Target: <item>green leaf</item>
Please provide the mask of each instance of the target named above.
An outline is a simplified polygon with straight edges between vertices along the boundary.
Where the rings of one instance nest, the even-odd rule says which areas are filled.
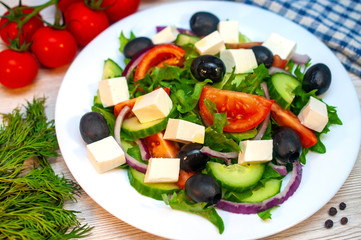
[[[208,208],[206,203],[196,203],[189,201],[186,197],[185,191],[183,190],[178,193],[174,193],[171,198],[167,195],[163,195],[163,199],[165,203],[171,207],[172,209],[176,209],[179,210],[196,214],[205,218],[208,220],[218,228],[220,234],[224,233],[224,223],[222,219],[218,214],[214,207],[212,206],[208,206]]]
[[[272,216],[271,211],[279,207],[280,206],[276,206],[274,207],[269,209],[262,212],[258,213],[258,216],[263,220],[273,219],[270,217]]]

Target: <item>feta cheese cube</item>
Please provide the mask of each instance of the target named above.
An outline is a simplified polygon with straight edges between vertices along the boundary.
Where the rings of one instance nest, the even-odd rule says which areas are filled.
[[[101,101],[104,107],[110,107],[115,105],[118,103],[129,99],[129,95],[127,81],[125,77],[116,77],[118,78],[105,79],[100,81],[98,85],[99,93]]]
[[[173,26],[168,26],[162,30],[152,37],[152,42],[155,44],[170,43],[176,40],[177,36],[179,33],[179,32],[176,27],[172,25]]]
[[[239,41],[239,25],[238,21],[232,20],[228,20],[230,21],[220,21],[218,25],[218,31],[220,34],[225,43],[238,43]]]
[[[179,177],[180,165],[180,159],[178,158],[150,158],[144,180],[145,183],[150,183],[171,182],[177,182]]]
[[[205,127],[201,125],[193,123],[188,121],[177,119],[169,119],[168,122],[165,132],[164,137],[164,139],[180,142],[184,143],[193,142],[203,144],[204,142],[205,131]]]
[[[241,141],[240,144],[241,152],[239,153],[238,162],[240,164],[252,163],[259,162],[266,162],[272,160],[273,154],[273,140],[244,140],[246,141]]]
[[[310,97],[310,99],[307,104],[303,107],[298,116],[299,119],[302,124],[307,127],[315,131],[320,132],[322,131],[328,122],[328,117],[327,108],[326,104],[319,100],[313,97]]]
[[[211,54],[209,55],[214,55],[218,53],[222,50],[225,49],[225,45],[223,40],[221,36],[218,31],[214,31],[200,40],[195,43],[195,47],[199,54],[202,55]]]
[[[296,49],[296,42],[290,40],[276,33],[272,33],[266,40],[262,45],[268,48],[274,55],[278,55],[283,59],[290,60]]]
[[[233,67],[235,67],[235,72],[236,74],[243,73],[252,73],[254,68],[258,66],[256,58],[254,53],[253,50],[249,49],[225,49],[227,50],[222,50],[220,53],[220,58],[224,63],[226,67],[226,72],[231,72],[233,71]]]
[[[105,138],[87,145],[87,155],[90,161],[95,168],[98,173],[103,173],[119,166],[125,163],[125,155],[123,151],[119,145],[113,137],[110,136]]]
[[[138,118],[139,122],[143,123],[152,121],[166,117],[170,112],[172,108],[172,101],[168,95],[162,87],[154,91],[144,95],[137,98],[136,102],[132,110],[136,117]]]

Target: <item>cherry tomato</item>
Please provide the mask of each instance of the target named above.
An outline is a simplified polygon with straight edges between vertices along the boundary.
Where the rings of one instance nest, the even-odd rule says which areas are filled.
[[[180,149],[179,148],[178,144],[173,141],[169,141],[164,139],[163,140],[164,132],[160,132],[150,136],[144,138],[144,142],[149,151],[151,156],[155,158],[177,158],[178,153]]]
[[[272,65],[272,66],[282,68],[282,69],[285,68],[285,67],[288,62],[286,59],[282,59],[279,55],[275,54],[274,57],[274,61]]]
[[[34,81],[37,75],[38,71],[38,65],[36,60],[34,56],[29,52],[19,52],[9,49],[0,52],[0,83],[9,88],[19,88],[27,85]]]
[[[41,64],[45,65],[44,66],[53,68],[62,66],[70,63],[74,58],[77,52],[77,44],[75,38],[66,30],[62,30],[54,29],[50,27],[42,27],[36,31],[32,38],[33,44],[32,42],[31,49],[32,51]]]
[[[136,12],[140,4],[140,0],[103,0],[101,7],[105,7],[105,12],[111,22],[115,22],[123,18]]]
[[[203,119],[210,124],[213,124],[213,115],[208,109],[204,101],[206,99],[208,99],[215,103],[219,113],[226,112],[229,124],[224,127],[224,131],[231,132],[242,132],[253,128],[262,122],[269,112],[271,108],[273,101],[258,95],[254,95],[241,92],[217,89],[209,86],[205,86],[202,91],[199,102],[200,113]]]
[[[19,7],[13,8],[15,15],[13,18],[9,19],[5,17],[2,17],[0,21],[0,35],[2,40],[8,45],[10,44],[9,40],[14,40],[18,35],[19,30],[17,26],[17,22],[25,18],[27,14],[31,13],[34,9],[19,9]],[[43,22],[41,19],[41,15],[37,13],[37,15],[28,20],[22,27],[22,32],[19,36],[19,42],[21,46],[25,42],[23,41],[29,42],[32,36],[38,28],[43,27]],[[7,11],[4,16],[9,16],[9,11]]]
[[[185,52],[182,48],[172,44],[163,44],[154,47],[147,52],[141,60],[138,65],[135,72],[134,77],[134,81],[136,81],[144,78],[148,72],[152,68],[156,66],[165,66],[161,63],[166,63],[172,65],[178,65],[183,63],[183,59]]]
[[[287,126],[292,128],[299,136],[302,143],[302,148],[307,148],[311,147],[317,143],[317,138],[313,131],[304,126],[299,120],[297,116],[290,111],[288,110],[282,109],[278,104],[274,103],[273,102],[271,109],[271,115],[275,122],[281,126]]]
[[[99,11],[93,10],[87,7],[83,1],[81,2],[76,2],[70,5],[67,9],[64,15],[65,21],[68,27],[69,32],[73,34],[78,44],[82,47],[86,45],[100,33],[104,30],[109,26],[109,21],[104,11]]]
[[[58,2],[58,6],[59,10],[61,10],[64,14],[65,12],[69,6],[73,3],[82,1],[84,0],[61,0]]]

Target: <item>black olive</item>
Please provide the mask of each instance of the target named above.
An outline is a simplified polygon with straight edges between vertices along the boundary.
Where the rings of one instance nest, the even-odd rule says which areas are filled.
[[[201,11],[202,12],[197,12],[193,14],[190,20],[190,27],[194,34],[198,36],[205,36],[217,30],[218,25],[219,21],[218,17],[213,14],[209,12],[205,12]]]
[[[273,140],[273,156],[278,162],[286,164],[288,163],[292,163],[298,160],[302,152],[302,144],[300,138],[297,134],[292,128],[288,127],[282,127],[276,131],[272,136]]]
[[[129,41],[124,47],[123,52],[125,57],[127,58],[131,58],[135,56],[142,51],[147,48],[153,45],[153,44],[152,40],[146,37],[138,37]]]
[[[258,66],[259,65],[263,63],[264,64],[266,68],[270,68],[272,66],[274,59],[273,53],[266,47],[259,45],[255,45],[257,46],[252,46],[251,48],[253,51],[255,55],[257,62]]]
[[[191,199],[196,202],[203,202],[207,203],[207,206],[213,205],[219,202],[220,201],[222,196],[221,189],[218,183],[215,179],[210,176],[205,174],[197,173],[189,178],[186,182],[185,185],[185,189],[187,196]]]
[[[303,84],[302,86],[305,91],[308,92],[316,89],[316,95],[320,95],[327,91],[328,90],[331,83],[331,78],[332,78],[330,69],[326,65],[322,63],[318,63],[308,68],[304,76],[303,80]]]
[[[84,141],[88,144],[102,139],[109,136],[110,132],[106,121],[103,115],[97,112],[88,112],[82,116],[79,127],[80,131],[80,133]]]
[[[222,81],[226,71],[226,67],[221,59],[215,56],[211,55],[201,55],[193,60],[191,64],[191,68],[190,68],[193,75],[198,81],[204,81],[205,79],[209,79],[215,82],[213,83]]]
[[[190,143],[183,146],[178,154],[178,158],[180,158],[180,168],[188,172],[194,171],[198,171],[204,168],[206,164],[209,159],[209,157],[201,152],[200,150],[203,146],[203,145],[195,143]]]

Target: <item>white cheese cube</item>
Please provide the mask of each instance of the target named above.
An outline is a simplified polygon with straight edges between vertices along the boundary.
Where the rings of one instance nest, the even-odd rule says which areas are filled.
[[[164,137],[164,139],[180,142],[184,143],[191,142],[203,144],[204,142],[205,131],[205,127],[201,125],[193,123],[188,121],[177,119],[169,119],[168,122],[165,132]]]
[[[93,166],[94,166],[98,173],[103,173],[119,166],[125,163],[125,155],[123,151],[119,145],[113,137],[110,136],[105,138],[87,145],[87,155]]]
[[[110,107],[115,105],[118,103],[129,99],[129,95],[127,81],[125,77],[116,77],[118,78],[105,79],[100,81],[98,85],[99,93],[101,101],[104,107]]]
[[[154,91],[144,95],[137,98],[136,102],[132,110],[136,117],[138,118],[139,122],[143,123],[152,121],[166,117],[170,112],[172,108],[172,101],[168,95],[162,87]]]
[[[274,55],[278,55],[283,59],[290,60],[294,53],[296,49],[296,42],[290,40],[276,33],[272,33],[266,40],[262,45],[268,48]]]
[[[222,50],[220,53],[220,59],[222,60],[226,67],[226,72],[232,72],[234,67],[235,67],[235,72],[236,74],[243,73],[252,73],[254,68],[258,66],[256,58],[254,53],[253,50],[249,49],[225,49],[227,50]]]
[[[303,107],[298,116],[299,119],[302,124],[307,127],[315,131],[320,132],[322,131],[328,122],[328,117],[327,108],[326,104],[319,100],[313,97],[310,97],[310,99],[307,104]]]
[[[202,55],[211,54],[209,55],[214,55],[218,53],[222,50],[225,49],[225,45],[223,40],[221,36],[218,31],[214,31],[200,40],[195,43],[195,47],[199,54]]]
[[[241,152],[239,153],[238,162],[240,164],[251,163],[262,162],[266,162],[272,160],[273,154],[273,140],[244,140],[246,141],[241,141],[240,144]]]
[[[178,158],[150,158],[144,180],[145,183],[150,183],[171,182],[177,182],[179,177],[180,165],[180,159]]]
[[[239,25],[238,21],[232,20],[228,20],[230,21],[220,21],[218,25],[218,31],[220,34],[225,43],[238,43],[239,41]]]
[[[162,30],[152,37],[152,42],[155,44],[170,43],[176,40],[177,36],[179,33],[179,32],[176,27],[172,25],[173,26],[168,26]]]

